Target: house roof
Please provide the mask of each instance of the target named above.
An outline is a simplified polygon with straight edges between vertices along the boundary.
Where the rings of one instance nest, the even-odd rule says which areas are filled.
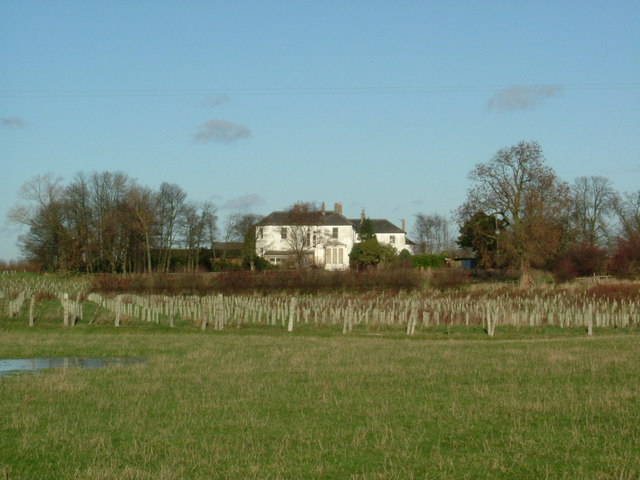
[[[401,229],[394,225],[389,221],[385,219],[369,219],[371,223],[374,234],[399,234],[406,233]],[[356,230],[360,229],[361,219],[351,219],[350,221],[354,226]]]
[[[333,211],[317,211],[293,213],[289,211],[274,211],[255,225],[258,226],[286,226],[294,224],[320,226],[351,226],[352,224],[345,216]]]
[[[341,214],[334,211],[319,211],[301,212],[281,211],[275,211],[262,219],[256,226],[287,226],[295,224],[303,225],[324,226],[351,226],[358,230],[361,223],[361,219],[348,219]],[[370,219],[374,233],[379,234],[405,234],[403,230],[385,219]]]

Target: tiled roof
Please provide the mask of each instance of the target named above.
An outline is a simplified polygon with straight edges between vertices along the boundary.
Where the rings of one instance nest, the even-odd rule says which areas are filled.
[[[292,213],[288,211],[274,211],[255,225],[258,226],[286,226],[294,224],[306,224],[314,226],[351,226],[352,224],[345,216],[333,211],[318,211],[299,213]],[[292,214],[295,219],[292,222]]]
[[[369,219],[372,225],[373,232],[377,234],[399,234],[406,233],[401,229],[394,225],[389,221],[385,219]],[[361,223],[361,219],[350,219],[356,230],[358,230]]]

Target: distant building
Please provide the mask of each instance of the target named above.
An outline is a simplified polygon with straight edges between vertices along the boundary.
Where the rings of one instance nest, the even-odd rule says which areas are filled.
[[[328,211],[323,207],[318,211],[274,211],[256,225],[256,254],[275,265],[281,265],[299,262],[308,266],[316,266],[331,270],[343,270],[349,268],[349,256],[354,244],[359,242],[357,232],[361,223],[365,217],[364,211],[359,219],[348,219],[343,215],[341,203],[336,203],[333,211]],[[406,249],[412,253],[414,243],[406,237],[405,227],[401,228],[384,219],[370,219],[373,229],[379,243],[391,245],[399,252]]]

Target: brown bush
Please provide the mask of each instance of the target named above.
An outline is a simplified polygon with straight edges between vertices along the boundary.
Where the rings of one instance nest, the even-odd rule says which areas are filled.
[[[640,300],[640,283],[614,283],[610,284],[605,284],[595,285],[587,289],[587,295],[598,298],[604,298],[612,300],[633,300],[637,301]]]
[[[40,273],[40,268],[35,264],[31,263],[26,260],[13,260],[8,262],[0,260],[0,272],[12,272],[21,273],[19,272],[28,273]]]
[[[467,270],[452,268],[442,268],[433,270],[429,279],[429,285],[441,291],[461,288],[471,283],[471,276],[469,271]]]
[[[260,272],[240,271],[233,271],[214,274],[171,274],[119,276],[115,275],[101,275],[94,277],[90,290],[98,292],[111,293],[165,294],[169,295],[176,294],[203,295],[221,293],[228,295],[254,293],[264,294],[285,293],[313,294],[339,292],[389,291],[393,292],[414,290],[422,287],[422,275],[414,269],[373,269],[365,271],[348,271],[332,272],[320,270],[282,271],[264,271]]]

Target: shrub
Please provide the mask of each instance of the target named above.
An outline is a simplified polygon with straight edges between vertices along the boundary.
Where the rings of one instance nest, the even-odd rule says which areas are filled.
[[[131,283],[128,277],[105,274],[100,274],[93,277],[90,287],[90,291],[109,293],[121,293],[125,292],[129,289],[131,289]]]
[[[447,255],[445,254],[418,254],[411,257],[412,263],[415,268],[440,268],[445,266]]]
[[[616,250],[611,260],[609,267],[610,272],[614,275],[621,278],[632,278],[640,276],[640,235],[627,238],[622,238],[618,239]]]
[[[520,274],[519,270],[514,268],[508,269],[498,269],[478,268],[469,270],[473,281],[484,282],[515,282],[520,278]]]
[[[586,276],[603,273],[606,269],[607,259],[607,251],[597,246],[586,243],[582,243],[568,248],[557,260],[553,270],[555,279],[561,282],[570,280],[580,276]]]
[[[311,294],[338,292],[389,291],[393,292],[414,290],[422,287],[422,274],[412,269],[390,268],[362,271],[345,271],[333,272],[321,270],[282,271],[278,270],[260,271],[231,271],[212,274],[168,274],[120,276],[112,275],[101,275],[94,277],[89,291],[108,293],[167,294],[210,295],[216,293],[222,293],[227,295],[236,294],[258,293],[263,294],[288,293]]]
[[[567,259],[560,259],[556,264],[553,270],[554,277],[557,282],[561,283],[570,281],[578,277],[578,273],[574,265],[574,263]]]
[[[453,289],[458,289],[471,283],[471,275],[467,270],[451,268],[440,268],[432,271],[432,273],[429,279],[429,285],[441,291]]]
[[[598,298],[602,298],[612,300],[632,300],[636,301],[640,300],[640,287],[638,284],[628,283],[615,283],[611,284],[605,284],[595,285],[587,289],[587,295]]]
[[[40,273],[41,271],[39,266],[26,260],[12,260],[8,262],[0,260],[0,272],[17,272]]]
[[[380,244],[375,237],[363,241],[354,245],[349,255],[349,262],[351,267],[360,270],[387,264],[391,263],[397,259],[398,255],[394,247],[390,245]]]
[[[271,270],[278,268],[265,259],[257,255],[253,254],[244,257],[243,260],[242,265],[244,269],[251,270],[252,265],[253,263],[253,267],[256,271]]]
[[[213,272],[237,271],[242,269],[242,266],[237,262],[227,259],[221,259],[215,260],[211,263],[211,268]]]

